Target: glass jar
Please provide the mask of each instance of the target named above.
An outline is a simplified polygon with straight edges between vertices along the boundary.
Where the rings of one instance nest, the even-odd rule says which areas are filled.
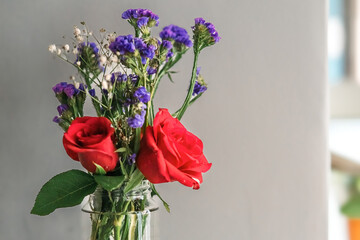
[[[157,210],[158,208],[151,196],[151,189],[149,181],[145,180],[144,181],[126,194],[124,192],[124,186],[109,192],[100,187],[98,187],[94,193],[90,195],[88,203],[82,208],[82,211],[90,213],[91,225],[92,223],[90,240],[153,240],[153,221],[151,221],[152,212]]]

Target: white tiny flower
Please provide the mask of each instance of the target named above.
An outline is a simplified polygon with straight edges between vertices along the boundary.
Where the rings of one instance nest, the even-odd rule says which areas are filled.
[[[94,35],[93,34],[93,32],[91,31],[87,34],[90,36]]]
[[[78,61],[75,63],[79,66],[82,64],[80,63],[82,62]]]
[[[106,81],[102,81],[102,89],[108,90],[108,82]]]
[[[110,99],[113,98],[113,93],[111,91],[108,95],[109,100]]]
[[[50,44],[52,45],[49,45],[48,49],[51,53],[55,53],[57,50],[57,48],[55,44]]]
[[[69,51],[70,47],[68,44],[65,44],[63,47],[63,48],[67,53]]]
[[[75,76],[70,76],[70,80],[74,81],[75,80]]]
[[[117,50],[116,55],[120,56],[120,52],[118,51]]]
[[[106,74],[105,76],[105,80],[108,81],[112,80],[111,79],[111,75],[110,74]]]
[[[109,34],[108,38],[109,36],[109,42],[114,42],[116,38],[116,35],[114,33],[110,33],[112,34]]]
[[[74,28],[73,32],[75,36],[77,36],[81,34],[81,30],[77,27],[75,25]]]
[[[61,51],[62,52],[60,48],[58,48],[57,51],[57,55],[61,55]]]
[[[79,89],[80,85],[80,83],[78,82],[74,82],[74,85],[76,89]]]
[[[103,65],[105,65],[107,60],[107,58],[103,55],[102,54],[99,58],[99,62]]]
[[[115,55],[113,55],[110,60],[114,63],[117,63],[118,61],[118,57]]]
[[[76,35],[76,40],[79,42],[83,42],[84,40],[84,38],[82,36],[78,35],[77,37]]]
[[[73,49],[73,54],[76,55],[78,54],[78,49],[76,48]]]

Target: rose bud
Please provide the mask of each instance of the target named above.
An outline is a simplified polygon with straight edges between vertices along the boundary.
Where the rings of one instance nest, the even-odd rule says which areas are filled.
[[[81,163],[84,168],[93,173],[97,172],[94,163],[101,166],[106,172],[111,171],[116,167],[118,160],[118,156],[115,151],[115,147],[112,140],[114,130],[111,126],[110,120],[104,117],[79,117],[72,121],[72,122],[66,133],[64,133],[63,142],[64,147],[67,153],[72,159]]]
[[[203,180],[202,174],[210,169],[211,163],[208,162],[203,153],[203,144],[201,140],[193,134],[186,130],[179,120],[171,116],[167,109],[161,109],[155,117],[153,126],[148,126],[141,141],[141,145],[136,162],[138,168],[149,181],[153,183],[160,183],[177,181],[184,185],[198,190]]]

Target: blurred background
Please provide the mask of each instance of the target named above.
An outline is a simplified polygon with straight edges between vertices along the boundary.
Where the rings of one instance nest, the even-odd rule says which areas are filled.
[[[162,184],[157,189],[172,207],[170,215],[161,207],[157,221],[158,239],[165,240],[220,240],[244,239],[249,240],[282,240],[327,239],[327,198],[330,163],[327,144],[328,126],[328,89],[326,52],[327,0],[321,0],[228,0],[224,1],[206,0],[167,0],[106,0],[102,1],[0,0],[0,227],[0,240],[26,239],[32,240],[82,239],[90,218],[77,207],[57,210],[51,215],[44,217],[29,215],[39,188],[54,175],[67,170],[81,167],[67,156],[62,145],[62,130],[52,122],[58,104],[51,89],[58,82],[67,81],[74,72],[73,68],[53,57],[48,51],[49,43],[65,44],[71,36],[73,27],[83,21],[96,33],[102,28],[122,34],[132,33],[132,29],[120,16],[128,8],[148,8],[160,16],[160,27],[153,29],[156,36],[166,24],[175,24],[185,28],[190,32],[194,17],[202,17],[214,24],[222,39],[218,44],[204,50],[198,61],[209,90],[189,109],[182,120],[184,125],[203,140],[205,154],[214,167],[204,176],[204,182],[198,192],[176,183]],[[344,86],[344,90],[356,91],[355,77],[348,77],[348,58],[354,59],[354,67],[358,57],[350,54],[350,35],[356,39],[357,35],[347,31],[348,17],[344,9],[355,10],[336,1],[333,29],[328,34],[338,38],[329,42],[329,59],[331,84],[331,111],[334,117],[356,117],[360,111],[360,94],[350,100],[355,115],[342,111],[344,106],[336,107],[335,102],[344,100],[335,90],[335,86],[349,84],[354,87]],[[176,110],[185,96],[193,57],[190,51],[174,69],[180,72],[173,76],[174,84],[164,79],[155,100],[156,106]],[[345,221],[339,212],[341,201],[335,193],[332,208],[345,232]],[[340,180],[337,189],[346,189]],[[350,141],[356,149],[357,140]],[[358,16],[353,12],[354,24]],[[340,141],[346,146],[347,138]],[[351,97],[346,91],[342,96]]]
[[[360,170],[360,148],[358,145],[360,138],[360,89],[359,85],[360,81],[360,2],[355,0],[329,0],[328,29],[328,74],[330,85],[330,108],[329,143],[332,167],[329,197],[329,239],[338,240],[351,240],[360,239]]]

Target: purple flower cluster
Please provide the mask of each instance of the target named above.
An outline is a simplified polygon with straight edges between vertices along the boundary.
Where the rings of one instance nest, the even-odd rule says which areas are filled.
[[[137,23],[138,27],[145,26],[143,25],[147,25],[150,27],[156,25],[154,26],[158,26],[159,22],[159,17],[151,11],[147,9],[128,9],[122,14],[122,18],[125,19],[129,19],[129,20],[133,19],[137,20]]]
[[[127,158],[129,165],[130,165],[134,164],[136,159],[136,155],[137,157],[136,153],[132,153],[134,154],[130,155],[128,159]]]
[[[122,55],[129,53],[133,53],[135,50],[135,48],[134,39],[132,35],[129,35],[125,36],[119,36],[115,39],[116,40],[109,45],[110,50],[114,53],[118,52]]]
[[[69,84],[65,82],[61,82],[57,84],[51,89],[55,92],[56,95],[63,93],[65,93],[68,98],[71,98],[78,94],[80,92],[73,84]],[[79,85],[83,87],[82,91],[84,89],[84,85]]]
[[[81,55],[81,53],[85,50],[83,49],[87,46],[91,48],[96,55],[98,54],[99,50],[96,44],[97,43],[92,42],[88,42],[86,45],[84,41],[83,43],[79,44],[78,49],[79,54]]]
[[[115,41],[110,44],[109,47],[112,52],[116,54],[118,52],[122,55],[134,53],[136,49],[137,50],[138,50],[140,54],[142,63],[145,64],[146,62],[146,58],[153,59],[155,55],[156,46],[152,45],[148,45],[140,38],[135,38],[131,35],[126,35],[128,36],[118,36],[115,40]]]
[[[159,35],[160,36],[162,40],[172,40],[176,42],[176,43],[183,44],[187,47],[191,47],[192,46],[192,42],[186,30],[185,29],[175,25],[171,25],[164,27],[163,30],[162,30]]]
[[[194,87],[193,94],[191,95],[195,96],[193,95],[197,95],[206,91],[207,89],[208,88],[204,85],[202,85],[197,81],[196,80]]]
[[[210,36],[213,43],[220,42],[218,41],[222,38],[218,35],[218,33],[215,28],[215,27],[212,23],[208,22],[207,22],[202,18],[196,18],[195,21],[195,26],[192,27],[193,30],[196,31],[196,29],[200,29],[200,26],[204,26],[205,27],[201,27],[205,30],[205,28],[207,32]]]
[[[161,48],[162,46],[165,50],[166,48],[167,53],[166,56],[166,60],[167,60],[173,56],[173,52],[172,50],[173,46],[171,42],[172,41],[164,40],[161,43]]]
[[[126,74],[122,74],[121,72],[114,72],[116,73],[112,73],[111,78],[111,83],[113,84],[116,82],[114,81],[123,82],[127,81],[128,77]]]
[[[57,107],[57,112],[58,110],[59,115],[61,115],[70,108],[69,107],[67,104],[62,104]]]
[[[90,88],[89,93],[92,97],[95,97],[96,94],[95,89],[91,89]]]
[[[143,109],[140,114],[135,114],[135,116],[133,117],[129,117],[127,120],[128,125],[133,128],[139,128],[143,126],[145,119],[145,117],[146,111]]]
[[[142,86],[138,88],[134,93],[134,97],[138,99],[140,102],[145,103],[149,102],[150,100],[150,94],[146,89],[144,86]]]

